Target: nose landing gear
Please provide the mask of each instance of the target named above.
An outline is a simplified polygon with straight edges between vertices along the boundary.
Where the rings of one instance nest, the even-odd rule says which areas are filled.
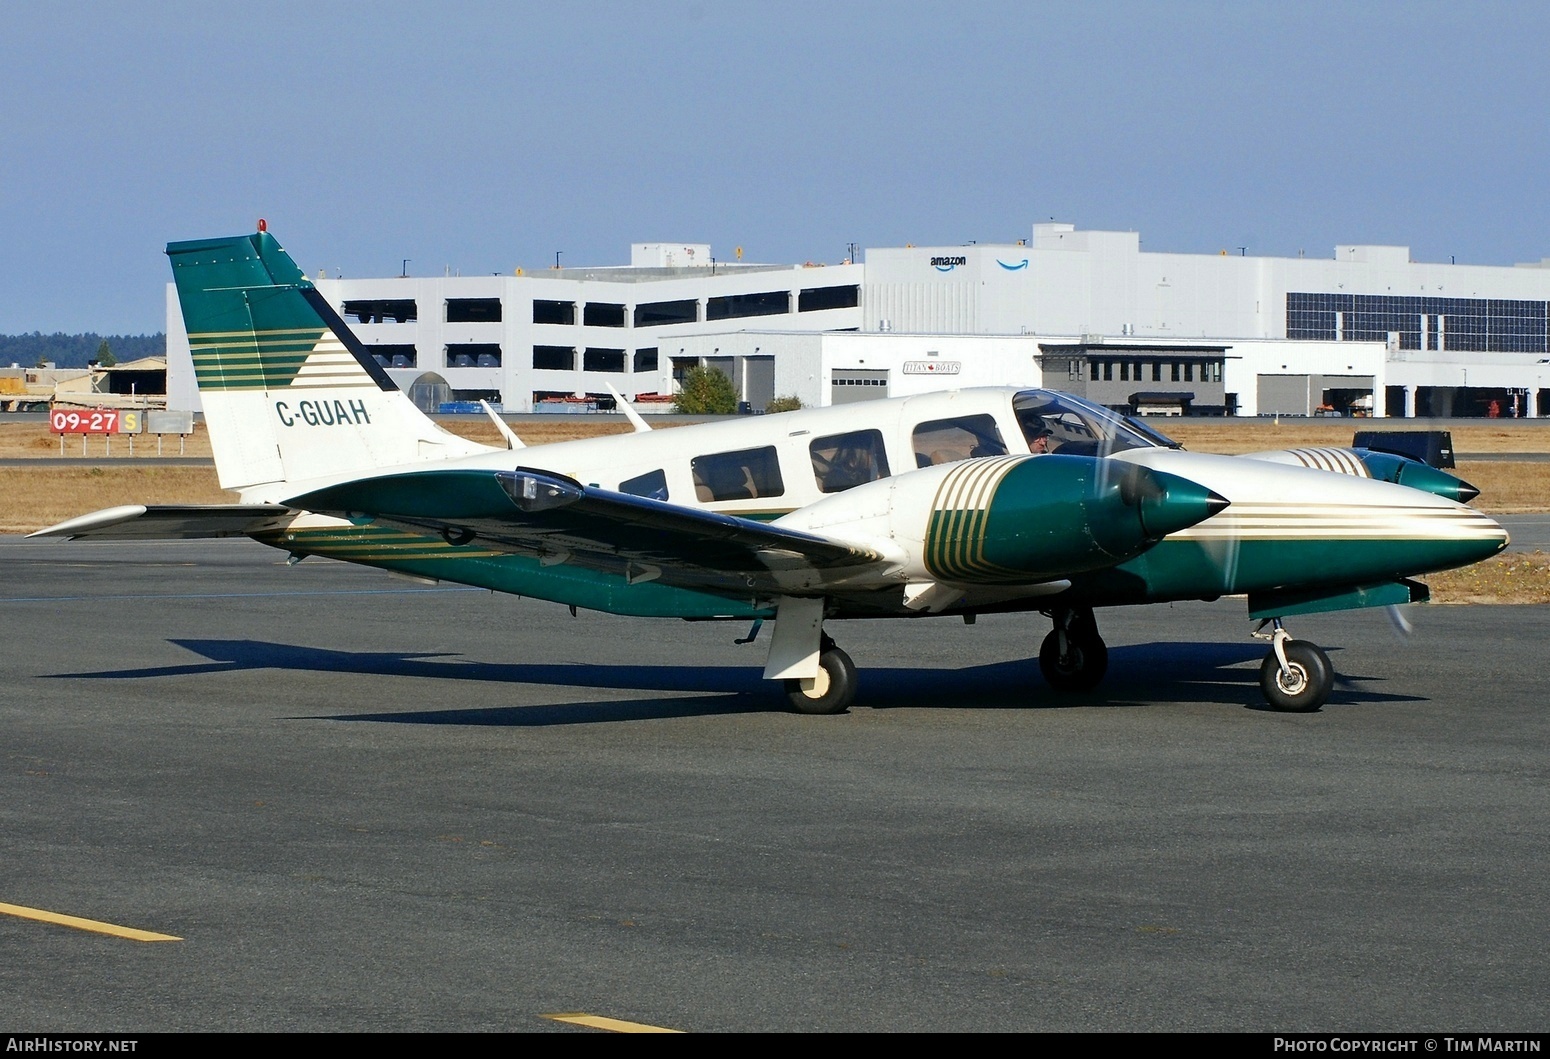
[[[1256,638],[1271,640],[1272,648],[1260,667],[1260,685],[1267,700],[1274,709],[1289,712],[1314,712],[1326,702],[1333,687],[1334,671],[1326,653],[1314,643],[1292,639],[1279,619],[1264,619],[1253,633]],[[1267,624],[1272,627],[1269,633],[1263,631]]]

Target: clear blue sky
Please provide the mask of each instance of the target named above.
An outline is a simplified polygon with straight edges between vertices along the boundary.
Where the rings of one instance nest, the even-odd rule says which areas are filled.
[[[626,263],[631,241],[710,242],[717,257],[776,262],[840,261],[849,242],[871,247],[1017,240],[1049,217],[1091,228],[1140,230],[1145,250],[1325,256],[1343,242],[1407,244],[1417,260],[1504,264],[1550,257],[1550,4],[1319,1],[1312,3],[763,2],[669,0],[651,3],[126,3],[86,3],[0,3],[0,331],[154,332],[164,327],[165,242],[250,231],[261,215],[309,274],[398,275],[403,257],[414,274],[509,272],[513,267]]]

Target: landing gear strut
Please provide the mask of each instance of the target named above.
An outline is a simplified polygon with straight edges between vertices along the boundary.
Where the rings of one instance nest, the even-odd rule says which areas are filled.
[[[821,640],[818,675],[811,679],[788,679],[784,681],[784,688],[788,701],[797,712],[814,715],[843,713],[855,700],[857,688],[857,671],[851,659],[827,634],[823,634]]]
[[[1265,619],[1253,633],[1254,637],[1271,640],[1272,649],[1262,663],[1260,670],[1261,688],[1271,706],[1277,710],[1289,712],[1310,712],[1318,710],[1326,701],[1333,687],[1334,671],[1326,653],[1314,643],[1292,639],[1279,619]],[[1262,631],[1267,624],[1272,627],[1269,633]]]
[[[1043,641],[1039,655],[1041,673],[1053,689],[1065,692],[1087,691],[1097,686],[1106,672],[1108,657],[1107,647],[1098,631],[1092,609],[1083,608],[1061,608],[1050,613],[1055,627]]]

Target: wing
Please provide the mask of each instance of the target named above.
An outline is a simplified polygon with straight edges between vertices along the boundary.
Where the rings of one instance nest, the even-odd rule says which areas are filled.
[[[228,505],[128,505],[105,509],[77,517],[33,533],[29,537],[61,537],[69,539],[136,540],[221,538],[245,536],[274,526],[296,512],[284,506],[232,504]]]
[[[632,583],[660,579],[664,584],[745,595],[750,589],[775,593],[803,592],[848,581],[878,570],[887,560],[872,548],[755,521],[588,486],[550,472],[521,468],[512,471],[448,470],[398,474],[354,481],[300,495],[286,502],[292,507],[350,519],[434,532],[453,544],[479,543],[483,548],[535,555],[545,564],[573,563],[623,576]]]

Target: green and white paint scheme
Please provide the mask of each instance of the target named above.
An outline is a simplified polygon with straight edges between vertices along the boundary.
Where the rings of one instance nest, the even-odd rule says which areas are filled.
[[[266,230],[250,235],[168,245],[220,480],[241,502],[217,507],[133,506],[93,513],[41,532],[49,536],[109,538],[248,536],[298,557],[319,556],[615,613],[693,618],[776,619],[765,675],[785,681],[790,702],[807,713],[843,710],[855,696],[855,667],[822,631],[827,619],[1044,611],[1056,622],[1040,658],[1055,686],[1091,687],[1106,658],[1092,608],[1246,594],[1254,618],[1424,600],[1413,575],[1475,563],[1506,546],[1505,531],[1465,503],[1473,489],[1425,465],[1363,450],[1302,450],[1230,458],[1184,452],[1106,410],[1052,391],[995,388],[945,392],[655,431],[630,412],[636,433],[527,448],[501,423],[505,447],[483,446],[447,432],[413,406]],[[1278,623],[1268,667],[1293,709],[1317,708],[1329,687]],[[1298,691],[1301,665],[1313,691]]]

